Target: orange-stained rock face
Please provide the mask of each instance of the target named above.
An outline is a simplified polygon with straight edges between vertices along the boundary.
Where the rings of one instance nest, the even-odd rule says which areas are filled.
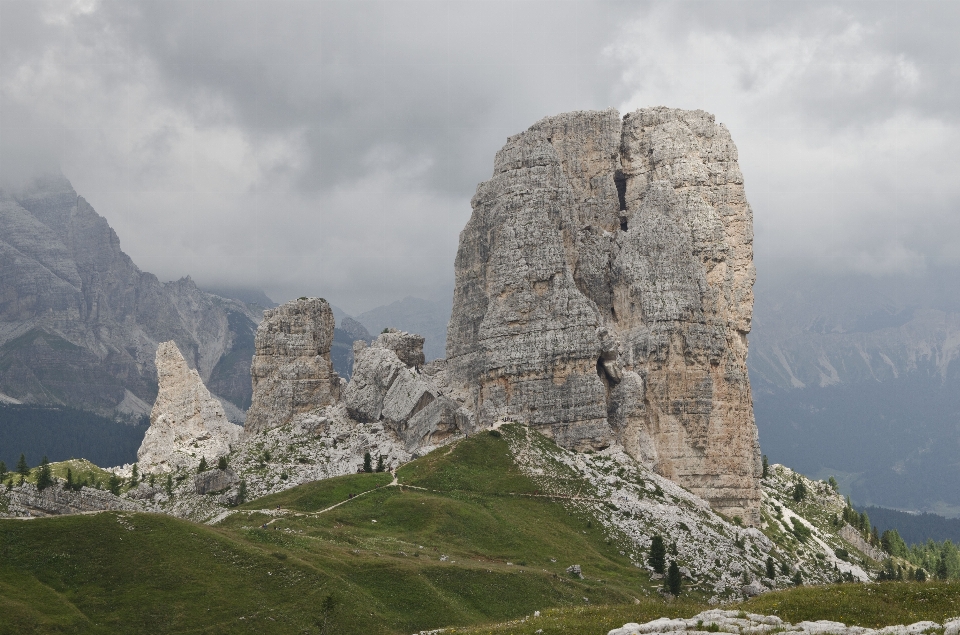
[[[451,384],[465,394],[479,426],[504,418],[523,421],[573,449],[598,449],[619,441],[637,459],[710,501],[716,509],[754,524],[759,521],[759,449],[746,366],[747,340],[753,304],[752,213],[746,200],[736,150],[728,131],[706,112],[655,108],[636,111],[622,118],[615,110],[569,113],[545,119],[509,140],[496,158],[493,178],[477,187],[471,219],[460,236],[453,312],[448,332],[447,355]]]

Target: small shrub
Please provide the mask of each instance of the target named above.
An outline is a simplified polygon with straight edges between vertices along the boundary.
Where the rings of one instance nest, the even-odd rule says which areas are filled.
[[[498,430],[494,429],[488,431],[488,433],[491,437],[498,438],[498,439],[502,437],[502,433]]]
[[[201,473],[207,470],[208,468],[206,460],[204,456],[202,456],[199,464],[197,470],[198,473]]]
[[[849,561],[849,553],[846,549],[842,548],[838,548],[834,550],[834,552],[836,557],[840,559],[845,561]]]
[[[222,456],[218,458],[217,469],[220,470],[226,470],[227,468],[227,460],[226,456]]]

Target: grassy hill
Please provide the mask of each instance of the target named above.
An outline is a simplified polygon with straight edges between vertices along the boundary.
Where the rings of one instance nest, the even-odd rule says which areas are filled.
[[[557,497],[541,495],[543,484],[530,479],[517,467],[506,438],[484,433],[400,467],[395,483],[390,474],[356,474],[307,484],[247,503],[212,527],[161,515],[117,512],[26,520],[0,520],[0,633],[409,633],[445,626],[476,633],[602,632],[628,621],[642,621],[662,616],[690,616],[706,608],[706,593],[694,588],[669,604],[656,592],[661,583],[633,564],[587,506],[570,506]],[[890,597],[860,594],[857,599],[880,607],[862,614],[874,622],[898,623],[909,612],[895,608],[913,602],[912,613],[942,620],[959,595],[957,585],[871,585],[899,590]],[[846,584],[837,590],[807,588],[762,596],[748,606],[790,619],[808,606],[824,610],[828,619],[843,610],[842,595],[864,587]],[[565,572],[571,564],[581,564],[584,580]],[[516,623],[538,610],[544,614],[536,622]],[[934,593],[921,603],[915,593]]]
[[[0,521],[0,632],[89,632],[222,633],[248,632],[410,633],[421,629],[507,620],[548,607],[630,603],[651,593],[658,584],[617,552],[590,518],[570,512],[556,501],[518,496],[539,489],[514,466],[504,439],[481,435],[402,467],[395,487],[387,474],[361,474],[312,483],[249,503],[214,528],[159,515],[120,513]],[[571,564],[581,564],[588,579],[579,580],[564,571]],[[317,512],[339,502],[345,503],[324,513]]]

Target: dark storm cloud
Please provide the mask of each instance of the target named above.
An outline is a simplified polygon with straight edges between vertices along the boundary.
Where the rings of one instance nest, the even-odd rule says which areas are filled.
[[[321,294],[356,311],[409,295],[430,296],[449,288],[458,233],[469,216],[469,200],[478,181],[489,177],[494,154],[507,138],[544,116],[574,109],[663,105],[708,109],[729,126],[738,144],[757,223],[757,253],[813,261],[822,266],[882,272],[923,268],[927,262],[960,258],[956,143],[960,142],[955,3],[675,2],[343,2],[13,2],[0,3],[0,164],[6,177],[57,159],[76,187],[116,227],[126,249],[142,267],[169,278],[189,273],[202,282],[261,286],[280,299],[307,294]]]

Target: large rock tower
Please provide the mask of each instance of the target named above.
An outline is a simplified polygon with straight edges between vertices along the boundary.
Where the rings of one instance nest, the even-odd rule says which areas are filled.
[[[547,118],[508,140],[496,157],[493,177],[480,185],[472,201],[473,215],[461,235],[455,267],[456,289],[446,348],[451,385],[463,392],[479,426],[501,418],[527,422],[571,449],[601,449],[617,439],[637,458],[711,502],[716,509],[754,523],[759,521],[759,448],[746,365],[747,339],[753,306],[752,213],[746,200],[736,149],[727,129],[706,112],[651,108],[620,116],[617,111],[575,112]]]

